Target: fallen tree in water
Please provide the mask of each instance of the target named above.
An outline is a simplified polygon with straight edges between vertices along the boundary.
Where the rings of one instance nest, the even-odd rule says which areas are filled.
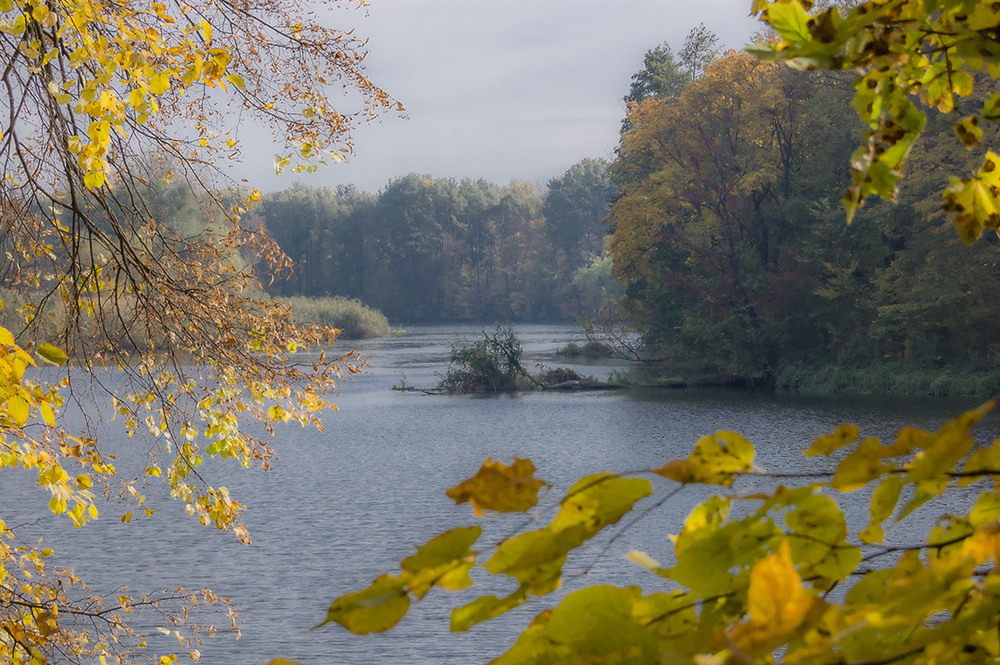
[[[623,388],[623,385],[601,382],[592,377],[585,377],[575,370],[567,368],[549,369],[533,377],[521,364],[523,349],[520,341],[511,327],[497,326],[492,333],[483,331],[483,337],[469,344],[454,346],[449,356],[450,367],[434,391],[422,392],[447,393],[489,393],[525,390],[587,390]]]

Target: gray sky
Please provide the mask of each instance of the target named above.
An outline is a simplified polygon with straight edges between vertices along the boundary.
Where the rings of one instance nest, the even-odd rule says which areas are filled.
[[[408,119],[390,115],[354,131],[355,153],[349,162],[322,168],[315,174],[273,174],[273,148],[263,145],[244,148],[244,163],[232,172],[266,191],[287,188],[297,179],[316,187],[352,183],[364,190],[376,192],[392,178],[414,172],[440,177],[483,178],[503,185],[513,179],[544,182],[585,157],[612,157],[632,74],[641,68],[644,52],[667,40],[676,54],[689,30],[701,22],[717,34],[725,47],[741,48],[756,28],[749,14],[750,0],[371,0],[368,12],[344,9],[331,13],[332,24],[342,28],[355,27],[358,35],[369,38],[367,68],[370,79],[406,105]]]

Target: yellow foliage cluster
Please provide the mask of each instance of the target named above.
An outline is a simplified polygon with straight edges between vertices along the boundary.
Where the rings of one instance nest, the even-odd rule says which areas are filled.
[[[350,153],[349,131],[355,121],[400,106],[369,81],[362,67],[365,44],[352,33],[322,25],[313,9],[291,0],[196,1],[0,0],[0,47],[5,63],[0,101],[0,216],[3,220],[1,283],[19,307],[5,312],[0,335],[0,470],[34,472],[53,512],[81,525],[96,517],[95,493],[121,497],[124,523],[139,509],[150,515],[139,487],[160,476],[195,519],[249,541],[237,498],[201,474],[203,459],[216,457],[266,469],[273,454],[266,437],[278,422],[318,427],[338,378],[360,363],[354,356],[330,357],[324,351],[336,334],[329,326],[294,326],[287,306],[268,299],[252,274],[257,262],[287,272],[290,262],[261,231],[242,220],[260,192],[215,181],[214,163],[239,156],[241,124],[251,116],[284,144],[277,163],[307,170]],[[132,660],[129,612],[180,604],[174,619],[185,627],[184,606],[217,598],[183,593],[134,600],[124,595],[112,607],[98,607],[69,573],[44,569],[44,557],[5,526],[0,537],[0,660],[22,663]],[[71,435],[60,427],[58,412],[63,400],[106,393],[129,436],[147,438],[149,454],[141,478],[119,478],[107,446],[89,430]],[[174,192],[192,191],[201,209],[199,229],[184,228],[171,219]],[[55,385],[32,382],[30,369],[39,360],[64,367]],[[116,371],[115,390],[101,383],[99,372]],[[343,109],[336,108],[331,94],[343,95]],[[262,423],[265,437],[247,426]]]

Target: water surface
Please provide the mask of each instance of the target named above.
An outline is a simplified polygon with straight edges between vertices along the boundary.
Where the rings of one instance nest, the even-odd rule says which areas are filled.
[[[156,487],[149,488],[156,516],[120,525],[116,507],[105,508],[103,518],[81,529],[67,529],[64,519],[43,516],[48,499],[27,474],[5,472],[0,478],[0,501],[10,523],[37,522],[33,530],[99,592],[125,584],[136,591],[177,586],[208,587],[231,599],[241,611],[242,639],[223,634],[201,646],[203,664],[265,663],[279,654],[305,664],[483,663],[506,649],[531,616],[547,606],[548,599],[536,600],[504,620],[481,625],[464,634],[448,634],[448,601],[470,602],[477,590],[455,596],[436,590],[394,630],[384,635],[353,636],[334,624],[314,630],[334,597],[364,586],[382,572],[398,572],[398,561],[441,530],[475,522],[470,509],[445,498],[444,490],[474,473],[484,458],[530,457],[541,477],[554,484],[548,505],[576,479],[591,472],[649,469],[686,454],[700,436],[722,429],[738,430],[758,445],[761,468],[780,470],[815,468],[818,462],[804,462],[797,451],[844,420],[857,423],[865,434],[888,437],[904,423],[933,427],[977,400],[813,399],[718,391],[643,391],[527,394],[496,396],[437,396],[390,390],[403,379],[410,386],[432,386],[446,369],[448,352],[456,341],[474,339],[479,327],[418,327],[401,336],[358,344],[371,366],[337,390],[338,411],[325,418],[326,433],[292,426],[278,430],[275,446],[279,456],[268,473],[210,464],[211,481],[227,486],[243,503],[254,544],[242,547],[234,537],[198,525]],[[691,507],[707,494],[694,488],[657,510],[611,543],[606,539],[568,562],[566,588],[599,582],[638,583],[653,591],[660,582],[622,559],[631,548],[643,549],[662,562],[670,559],[665,534],[676,533]],[[554,351],[570,340],[583,341],[573,326],[518,326],[526,354],[524,365],[568,366],[554,357]],[[495,543],[519,524],[520,517],[488,520],[484,543]],[[161,652],[178,649],[176,639],[153,632],[149,642]],[[614,366],[568,365],[604,379]],[[856,524],[864,521],[863,496],[847,503],[859,507],[850,517]],[[991,438],[1000,427],[990,420],[982,438]],[[108,433],[119,447],[126,442],[113,426]],[[929,515],[947,508],[932,503]],[[511,587],[487,588],[493,594]]]

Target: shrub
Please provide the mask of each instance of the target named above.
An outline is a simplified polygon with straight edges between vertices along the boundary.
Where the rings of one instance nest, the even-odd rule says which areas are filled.
[[[579,381],[585,379],[582,375],[573,369],[567,368],[555,368],[547,370],[538,377],[539,382],[547,386],[554,385],[571,381]]]
[[[519,361],[523,351],[520,341],[511,327],[502,327],[498,325],[492,334],[483,331],[483,338],[464,346],[454,346],[450,355],[450,368],[438,387],[453,392],[493,392],[518,390],[518,377],[526,373]]]
[[[580,356],[591,359],[607,358],[615,355],[615,353],[608,345],[598,341],[590,340],[581,346],[574,342],[570,342],[557,351],[557,355],[573,357]]]

